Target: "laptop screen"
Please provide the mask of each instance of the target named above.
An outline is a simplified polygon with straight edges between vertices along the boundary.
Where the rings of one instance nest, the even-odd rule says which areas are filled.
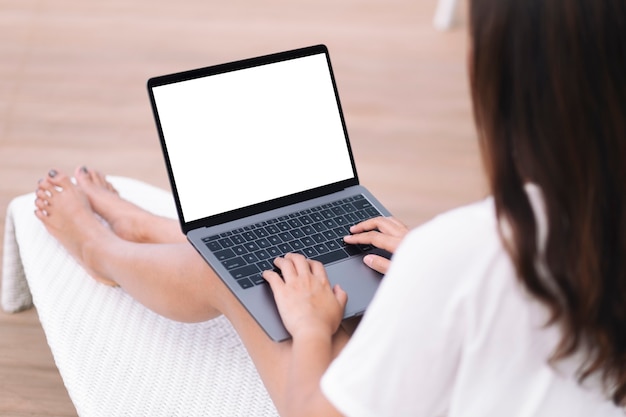
[[[185,223],[235,210],[353,178],[355,173],[326,54],[322,52],[316,54],[194,78],[152,87],[153,98],[183,218]]]

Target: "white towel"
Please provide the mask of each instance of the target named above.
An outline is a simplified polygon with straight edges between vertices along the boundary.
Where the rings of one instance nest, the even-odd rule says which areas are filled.
[[[93,280],[48,233],[34,214],[34,193],[14,198],[7,210],[4,244],[2,288],[2,308],[8,312],[16,312],[35,305],[55,361],[65,385],[79,415],[87,417],[114,416],[277,416],[276,411],[246,350],[228,320],[222,317],[204,323],[188,324],[173,321],[158,315],[139,304],[121,289],[108,287]],[[171,194],[142,182],[122,177],[108,177],[122,196],[157,214],[175,217],[175,210]]]

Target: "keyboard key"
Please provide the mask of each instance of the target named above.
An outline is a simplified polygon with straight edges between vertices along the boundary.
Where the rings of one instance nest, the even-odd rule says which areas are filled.
[[[317,244],[319,245],[315,245],[314,247],[317,252],[321,254],[328,252],[330,252],[329,251],[328,247],[324,244]]]
[[[359,222],[359,220],[354,213],[349,213],[344,216],[348,223],[353,225]]]
[[[260,249],[258,245],[254,242],[247,242],[247,243],[243,245],[249,252],[253,252]]]
[[[341,206],[345,212],[349,214],[350,213],[352,213],[358,210],[351,204],[346,204],[342,206]]]
[[[292,228],[298,228],[302,226],[303,225],[299,220],[294,218],[289,220],[288,223]]]
[[[238,281],[238,282],[243,289],[247,289],[252,287],[255,285],[247,278],[245,278]]]
[[[226,248],[231,247],[235,245],[230,238],[226,237],[226,238],[221,239],[218,241],[223,248]]]
[[[259,260],[254,253],[249,253],[241,257],[248,263],[251,264],[259,261]]]
[[[202,238],[202,241],[206,243],[207,242],[215,240],[217,240],[221,237],[218,235],[213,235],[208,237]]]
[[[283,243],[278,245],[279,250],[284,254],[288,253],[294,250],[291,244],[287,243]]]
[[[214,252],[223,248],[222,247],[218,241],[214,240],[212,241],[210,241],[206,242],[206,246],[213,252]]]
[[[373,207],[367,207],[369,208],[365,208],[365,212],[371,216],[372,217],[376,217],[380,216],[380,213]]]
[[[244,243],[245,241],[245,239],[240,235],[233,235],[232,237],[231,235],[231,239],[235,244],[239,245]]]
[[[222,260],[222,264],[226,269],[231,270],[244,266],[247,263],[240,257],[235,257],[237,258],[233,258],[223,261]]]
[[[292,247],[292,251],[295,252],[296,252],[304,248],[305,246],[302,242],[301,240],[294,240],[289,242],[289,243]]]
[[[272,264],[267,260],[265,260],[256,264],[260,271],[270,270],[274,268]]]
[[[309,226],[305,226],[300,229],[300,230],[307,235],[311,235],[316,233],[315,229],[313,227]]]
[[[337,250],[341,248],[341,247],[337,242],[336,240],[332,240],[327,242],[326,243],[326,244],[330,251]]]
[[[235,279],[239,279],[261,272],[256,265],[248,265],[231,271],[231,274]]]
[[[237,245],[239,246],[235,246],[231,249],[238,255],[242,255],[248,252],[243,245]]]
[[[222,261],[236,256],[235,252],[231,249],[225,249],[220,251],[214,252],[215,257],[216,256],[218,260]]]
[[[306,237],[299,240],[302,242],[303,247],[311,246],[315,244],[315,241],[310,237]],[[292,242],[292,247],[293,245],[295,249],[295,246]],[[302,248],[297,248],[300,249]]]
[[[326,228],[331,229],[338,226],[338,224],[332,219],[328,219],[323,222],[323,223]]]
[[[302,251],[306,257],[312,258],[315,256],[319,254],[314,247],[307,247],[302,250]]]
[[[338,237],[332,230],[327,230],[322,233],[325,239],[326,240],[330,240],[334,239]]]
[[[359,247],[355,245],[346,245],[345,248],[344,248],[347,253],[351,256],[357,255],[361,253],[361,251]]]
[[[317,243],[321,243],[326,241],[327,240],[323,234],[319,233],[312,236],[313,240]]]
[[[270,225],[265,228],[269,235],[274,235],[279,233],[280,231],[280,229],[274,225]]]
[[[370,207],[372,207],[371,203],[365,199],[361,199],[354,202],[353,203],[354,206],[359,210]]]
[[[331,252],[325,253],[321,255],[313,257],[312,259],[320,262],[324,264],[326,264],[337,261],[343,259],[348,258],[348,255],[345,251],[340,249],[340,250],[333,251]]]
[[[245,239],[247,241],[252,241],[257,239],[256,235],[251,231],[247,231],[242,235]]]
[[[315,222],[320,222],[324,220],[324,218],[320,213],[316,212],[315,212],[310,215],[311,219]]]
[[[262,238],[264,239],[260,239],[255,242],[259,248],[264,249],[269,247],[272,246],[268,239]]]
[[[260,250],[256,252],[255,253],[259,260],[265,260],[271,258],[270,254],[265,250]]]
[[[260,285],[267,284],[267,281],[263,278],[261,274],[256,274],[249,278],[255,285]]]
[[[286,222],[281,222],[277,224],[277,227],[282,231],[287,231],[291,229],[291,226]]]

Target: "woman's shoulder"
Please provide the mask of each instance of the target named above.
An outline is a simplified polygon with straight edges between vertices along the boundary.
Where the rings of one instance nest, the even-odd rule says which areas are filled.
[[[425,246],[429,249],[424,253],[430,258],[437,256],[447,257],[469,253],[484,251],[486,245],[493,246],[500,246],[500,240],[493,198],[489,197],[480,201],[453,209],[438,215],[429,221],[409,232],[399,250],[413,251],[412,246]]]

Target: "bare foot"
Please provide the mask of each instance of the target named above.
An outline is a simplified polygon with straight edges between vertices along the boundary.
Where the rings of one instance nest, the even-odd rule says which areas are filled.
[[[94,245],[106,238],[115,237],[114,233],[97,218],[91,207],[88,199],[84,192],[72,183],[69,177],[52,169],[47,176],[39,182],[35,202],[36,207],[35,214],[42,222],[50,234],[55,237],[74,258],[83,266],[94,279],[107,285],[118,286],[115,281],[102,277],[95,271],[91,269],[85,258],[85,248],[89,245]]]
[[[149,242],[148,232],[146,228],[155,216],[134,204],[121,198],[116,190],[106,179],[104,175],[97,171],[88,169],[83,166],[76,169],[74,173],[77,183],[84,192],[91,206],[95,212],[108,222],[111,227],[116,234],[123,239],[134,242]]]

